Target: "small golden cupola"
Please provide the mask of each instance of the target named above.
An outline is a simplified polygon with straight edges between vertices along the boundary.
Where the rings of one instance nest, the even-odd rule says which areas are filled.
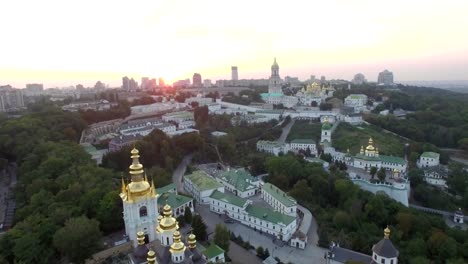
[[[173,236],[174,241],[170,247],[170,251],[172,254],[177,253],[184,252],[186,248],[185,244],[181,241],[181,236],[179,231],[176,231]]]
[[[384,237],[385,239],[389,239],[391,231],[390,230],[388,226],[384,229]]]
[[[188,237],[188,239],[189,249],[192,250],[196,249],[196,237],[192,232]]]
[[[172,215],[172,207],[167,204],[166,204],[163,209],[163,213],[164,217],[160,218],[161,217],[158,217],[159,223],[158,230],[163,231],[174,229],[178,229],[178,224],[176,218],[175,219]]]
[[[144,170],[143,165],[139,161],[139,151],[135,148],[132,149],[131,154],[132,163],[129,167],[129,173],[131,177],[131,181],[126,187],[123,178],[122,181],[122,193],[120,194],[123,199],[127,201],[134,201],[144,197],[152,197],[156,196],[155,188],[153,183],[149,183]]]
[[[147,255],[147,263],[150,264],[157,264],[156,257],[156,255],[154,251],[152,250],[150,250]]]
[[[367,156],[376,156],[376,149],[373,145],[373,141],[372,138],[369,138],[368,145],[365,150],[366,157]]]

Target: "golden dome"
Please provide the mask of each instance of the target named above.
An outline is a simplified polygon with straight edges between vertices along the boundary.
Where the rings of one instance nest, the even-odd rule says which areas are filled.
[[[386,239],[390,239],[389,238],[391,232],[388,226],[384,229],[384,236]]]
[[[179,231],[176,231],[173,236],[174,241],[172,245],[170,247],[170,252],[173,253],[177,252],[181,252],[185,251],[185,245],[181,240],[181,236]]]
[[[369,138],[368,144],[369,144],[366,148],[367,151],[374,151],[375,149],[373,145],[373,141],[372,138]]]
[[[139,152],[135,147],[131,152],[132,163],[129,167],[130,171],[129,172],[131,176],[131,182],[125,186],[125,183],[122,177],[122,191],[121,195],[122,199],[129,201],[133,201],[137,199],[141,198],[145,196],[152,197],[157,196],[154,188],[154,184],[150,184],[147,179],[146,175],[144,175],[144,171],[143,166],[139,161]]]
[[[144,245],[145,243],[145,239],[144,232],[140,231],[138,232],[137,233],[137,237],[138,245]]]
[[[156,259],[156,255],[154,251],[150,250],[149,252],[148,250],[147,257],[147,263],[150,264],[157,264]]]
[[[159,221],[159,217],[158,216],[159,224],[158,229],[165,230],[178,229],[178,224],[176,220],[177,219],[172,216],[172,211],[171,207],[167,204],[166,204],[163,209],[163,213],[164,217],[162,217]]]
[[[196,247],[196,237],[193,233],[189,235],[188,238],[189,248],[191,249],[195,249]]]

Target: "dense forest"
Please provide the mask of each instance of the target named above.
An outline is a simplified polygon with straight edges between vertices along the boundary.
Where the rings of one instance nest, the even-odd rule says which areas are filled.
[[[320,164],[307,163],[301,157],[287,155],[282,157],[269,157],[266,161],[266,168],[269,174],[267,180],[289,192],[301,204],[310,209],[316,218],[319,226],[319,245],[325,247],[332,241],[338,242],[341,246],[369,254],[370,254],[372,245],[382,239],[382,231],[388,224],[392,232],[391,239],[400,252],[399,263],[405,264],[442,263],[460,264],[468,262],[468,231],[448,228],[441,217],[426,214],[404,206],[384,195],[374,195],[360,189],[345,177],[345,172],[339,170],[333,165],[329,172],[324,171]]]

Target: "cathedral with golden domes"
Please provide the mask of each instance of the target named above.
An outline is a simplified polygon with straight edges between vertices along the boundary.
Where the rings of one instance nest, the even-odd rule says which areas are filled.
[[[197,249],[195,234],[188,235],[185,241],[179,229],[179,225],[173,214],[171,206],[167,204],[163,207],[163,211],[161,216],[158,211],[158,200],[159,194],[157,193],[153,182],[149,182],[145,173],[143,166],[139,161],[139,151],[134,148],[131,152],[132,163],[129,168],[129,173],[131,178],[128,184],[122,178],[122,184],[120,196],[123,203],[123,216],[125,224],[125,232],[129,238],[133,243],[134,251],[129,255],[131,264],[148,263],[206,263],[210,261],[224,260],[224,251],[214,244],[207,249],[201,254]]]

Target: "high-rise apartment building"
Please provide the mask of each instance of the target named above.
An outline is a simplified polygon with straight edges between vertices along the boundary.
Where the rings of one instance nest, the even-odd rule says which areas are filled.
[[[149,78],[147,77],[142,77],[141,80],[141,88],[142,90],[146,90],[150,87],[148,87],[149,83]]]
[[[23,91],[19,89],[8,88],[6,89],[1,89],[0,92],[0,112],[4,112],[20,110],[20,109],[24,108],[24,106]]]
[[[164,87],[165,86],[165,82],[163,78],[159,78],[159,82],[158,83],[160,87]]]
[[[193,87],[202,87],[202,78],[200,74],[198,73],[194,73],[193,78],[192,84],[193,82]]]
[[[389,85],[393,85],[394,83],[394,78],[393,73],[385,69],[384,71],[379,73],[378,78],[378,85],[384,85],[388,86]]]
[[[234,81],[237,81],[238,79],[238,67],[236,66],[232,66],[231,68],[231,72],[232,78],[230,78]]]

